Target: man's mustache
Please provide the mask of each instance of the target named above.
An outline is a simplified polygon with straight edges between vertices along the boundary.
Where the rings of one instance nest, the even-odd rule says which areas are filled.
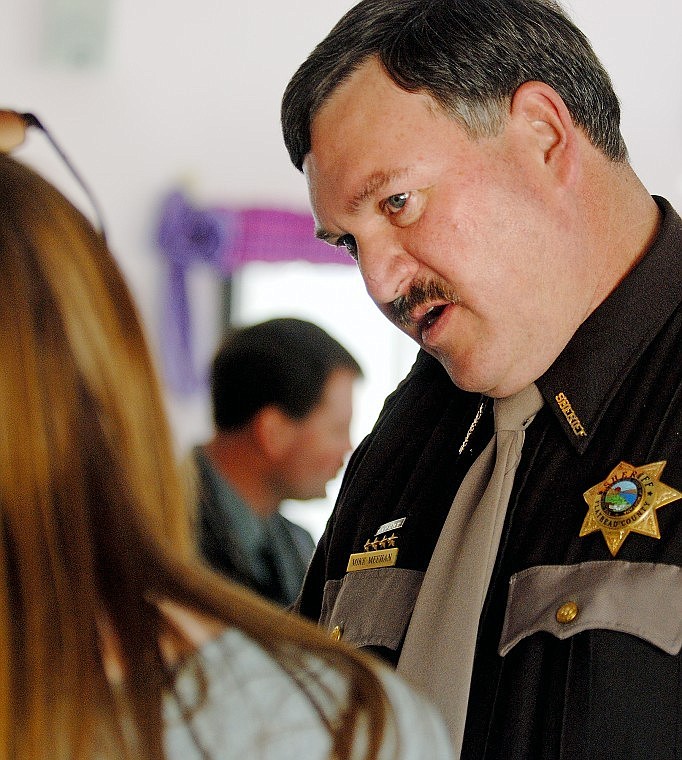
[[[407,293],[397,298],[388,305],[389,316],[398,326],[408,328],[412,323],[411,314],[414,309],[429,301],[442,300],[458,303],[458,299],[455,293],[445,284],[434,280],[427,281],[416,281],[412,283]]]

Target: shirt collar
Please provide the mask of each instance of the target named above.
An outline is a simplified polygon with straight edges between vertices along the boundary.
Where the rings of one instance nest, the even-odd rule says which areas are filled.
[[[680,252],[682,248],[682,220],[665,199],[654,196],[661,212],[661,224],[657,237],[647,253],[618,286],[582,324],[550,368],[536,383],[547,403],[575,448],[582,453],[592,438],[606,409],[628,372],[682,301],[682,279],[680,275]]]
[[[216,468],[202,447],[198,447],[196,456],[205,477],[209,480],[211,489],[215,495],[215,505],[222,513],[222,521],[227,520],[233,535],[233,539],[238,541],[241,548],[252,558],[258,557],[261,549],[267,542],[266,524],[264,520],[254,512]]]

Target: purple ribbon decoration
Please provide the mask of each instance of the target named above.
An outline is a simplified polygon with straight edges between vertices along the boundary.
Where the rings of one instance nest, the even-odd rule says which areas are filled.
[[[166,380],[170,388],[183,395],[190,394],[206,384],[205,372],[197,372],[192,350],[190,306],[186,286],[186,272],[194,263],[203,262],[213,267],[223,276],[228,277],[241,266],[252,261],[276,262],[302,260],[318,263],[353,264],[352,259],[342,251],[329,246],[314,237],[314,224],[312,215],[272,209],[250,209],[236,210],[225,208],[199,209],[192,206],[180,190],[175,190],[168,195],[162,204],[155,241],[168,263],[168,280],[163,312],[160,342]]]

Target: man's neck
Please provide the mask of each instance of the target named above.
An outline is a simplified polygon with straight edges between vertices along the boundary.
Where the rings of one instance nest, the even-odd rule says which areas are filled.
[[[592,252],[595,268],[602,273],[594,293],[591,311],[595,309],[620,283],[644,256],[656,238],[660,225],[660,211],[656,203],[629,165],[612,165],[605,171],[597,171],[590,179],[591,190],[585,199],[585,210],[591,224],[591,239],[596,242]]]
[[[261,452],[259,453],[248,433],[236,432],[219,432],[213,439],[203,446],[204,452],[218,473],[225,479],[252,511],[261,517],[267,517],[278,511],[282,500],[273,490],[269,483]]]

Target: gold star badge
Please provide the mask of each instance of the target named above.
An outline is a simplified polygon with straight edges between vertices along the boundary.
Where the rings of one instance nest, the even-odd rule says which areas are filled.
[[[579,534],[580,538],[597,530],[602,532],[612,556],[615,556],[631,531],[660,540],[660,533],[656,510],[669,503],[682,498],[682,493],[661,482],[659,478],[666,464],[666,460],[637,467],[621,461],[600,484],[594,486],[583,494],[588,506],[588,511]]]

